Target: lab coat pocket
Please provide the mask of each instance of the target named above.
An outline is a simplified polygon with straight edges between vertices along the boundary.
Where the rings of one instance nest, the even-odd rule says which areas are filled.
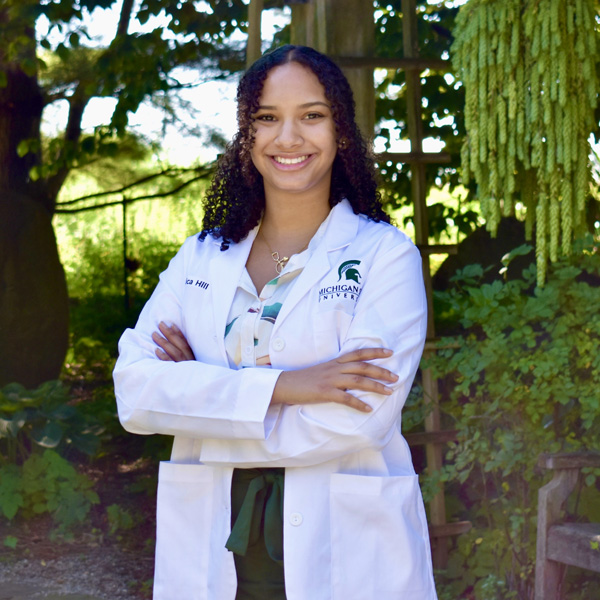
[[[331,517],[332,578],[332,600],[374,600],[436,600],[432,573],[428,532],[417,475],[385,477],[339,474],[332,474],[331,479],[330,505]]]
[[[154,600],[172,600],[176,598],[197,599],[206,598],[206,587],[209,556],[209,536],[206,532],[210,526],[212,511],[213,472],[210,467],[199,464],[185,464],[169,462],[161,462],[159,470],[159,479],[157,503],[157,527],[156,560],[154,588]]]
[[[330,310],[314,314],[313,326],[315,346],[315,354],[319,362],[333,359],[338,355],[352,320],[352,315],[342,310]]]

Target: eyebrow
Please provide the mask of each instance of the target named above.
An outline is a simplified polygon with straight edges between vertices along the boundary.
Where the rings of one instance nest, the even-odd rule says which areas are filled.
[[[312,101],[299,105],[298,108],[304,109],[319,105],[324,106],[329,109],[331,108],[330,105],[325,102],[319,101]],[[259,105],[258,110],[276,110],[277,108],[276,106],[266,105]]]

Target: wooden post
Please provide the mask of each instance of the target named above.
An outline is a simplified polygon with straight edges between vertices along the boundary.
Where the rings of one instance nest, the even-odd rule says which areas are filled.
[[[261,35],[261,30],[262,12],[264,4],[264,0],[251,0],[248,9],[248,38],[246,52],[246,69],[261,56],[261,44],[262,40]]]
[[[548,562],[547,551],[547,536],[549,527],[560,520],[561,507],[575,487],[578,479],[579,469],[565,469],[557,471],[553,479],[538,491],[538,522],[536,556],[535,600],[558,600],[561,596],[560,592],[565,566],[557,562]]]
[[[312,47],[316,47],[315,36],[315,5],[311,2],[303,4],[293,4],[291,8],[292,15],[291,24],[290,40],[292,44]]]
[[[407,123],[411,146],[411,152],[423,153],[423,138],[420,72],[412,69],[405,71],[407,96]],[[418,162],[411,165],[411,188],[414,211],[415,236],[417,245],[428,246],[429,233],[426,200],[425,164]],[[437,381],[430,369],[422,369],[424,398],[428,411],[425,421],[425,428],[427,432],[439,431],[441,427]],[[403,46],[405,58],[417,58],[419,53],[418,42],[416,0],[402,0],[403,30]],[[427,338],[431,341],[435,336],[429,254],[422,252],[423,273],[428,303],[428,315]],[[442,525],[446,523],[446,515],[444,490],[440,489],[432,499],[430,505],[430,521],[432,525]],[[429,472],[439,470],[443,465],[443,453],[441,444],[426,444],[427,468]],[[441,537],[434,541],[433,550],[434,567],[445,568],[448,557],[447,538]]]
[[[291,39],[293,43],[311,46],[335,59],[339,57],[373,56],[375,47],[374,33],[373,8],[371,0],[313,0],[310,4],[292,5],[292,18]],[[352,88],[356,105],[356,118],[363,135],[370,141],[373,137],[375,114],[375,101],[372,66],[343,66],[342,68]]]

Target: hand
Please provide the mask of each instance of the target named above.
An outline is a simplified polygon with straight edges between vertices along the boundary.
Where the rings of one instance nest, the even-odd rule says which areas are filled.
[[[158,358],[164,361],[171,361],[178,362],[191,360],[195,360],[195,356],[185,337],[179,328],[175,325],[168,326],[164,322],[160,322],[158,327],[162,336],[157,332],[152,332],[152,339],[159,347],[155,352]]]
[[[367,361],[389,357],[394,353],[390,350],[379,348],[366,348],[350,352],[330,361],[296,371],[284,371],[278,379],[272,397],[272,404],[311,404],[333,402],[343,404],[363,412],[369,412],[373,409],[346,390],[358,390],[386,395],[391,395],[392,389],[381,382],[395,383],[399,377],[387,369],[371,364]]]

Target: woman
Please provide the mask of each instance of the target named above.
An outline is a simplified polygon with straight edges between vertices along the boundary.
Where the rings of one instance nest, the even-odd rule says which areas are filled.
[[[238,89],[238,132],[221,161],[205,203],[204,232],[187,240],[164,273],[135,328],[124,333],[114,374],[120,420],[128,431],[141,434],[161,433],[175,436],[171,460],[160,464],[154,598],[160,600],[227,600],[251,598],[301,600],[435,600],[425,514],[408,447],[400,432],[400,414],[418,365],[425,337],[426,307],[419,254],[409,239],[389,224],[376,191],[373,165],[356,125],[351,90],[340,70],[326,57],[307,47],[285,46],[262,57],[244,75]]]

